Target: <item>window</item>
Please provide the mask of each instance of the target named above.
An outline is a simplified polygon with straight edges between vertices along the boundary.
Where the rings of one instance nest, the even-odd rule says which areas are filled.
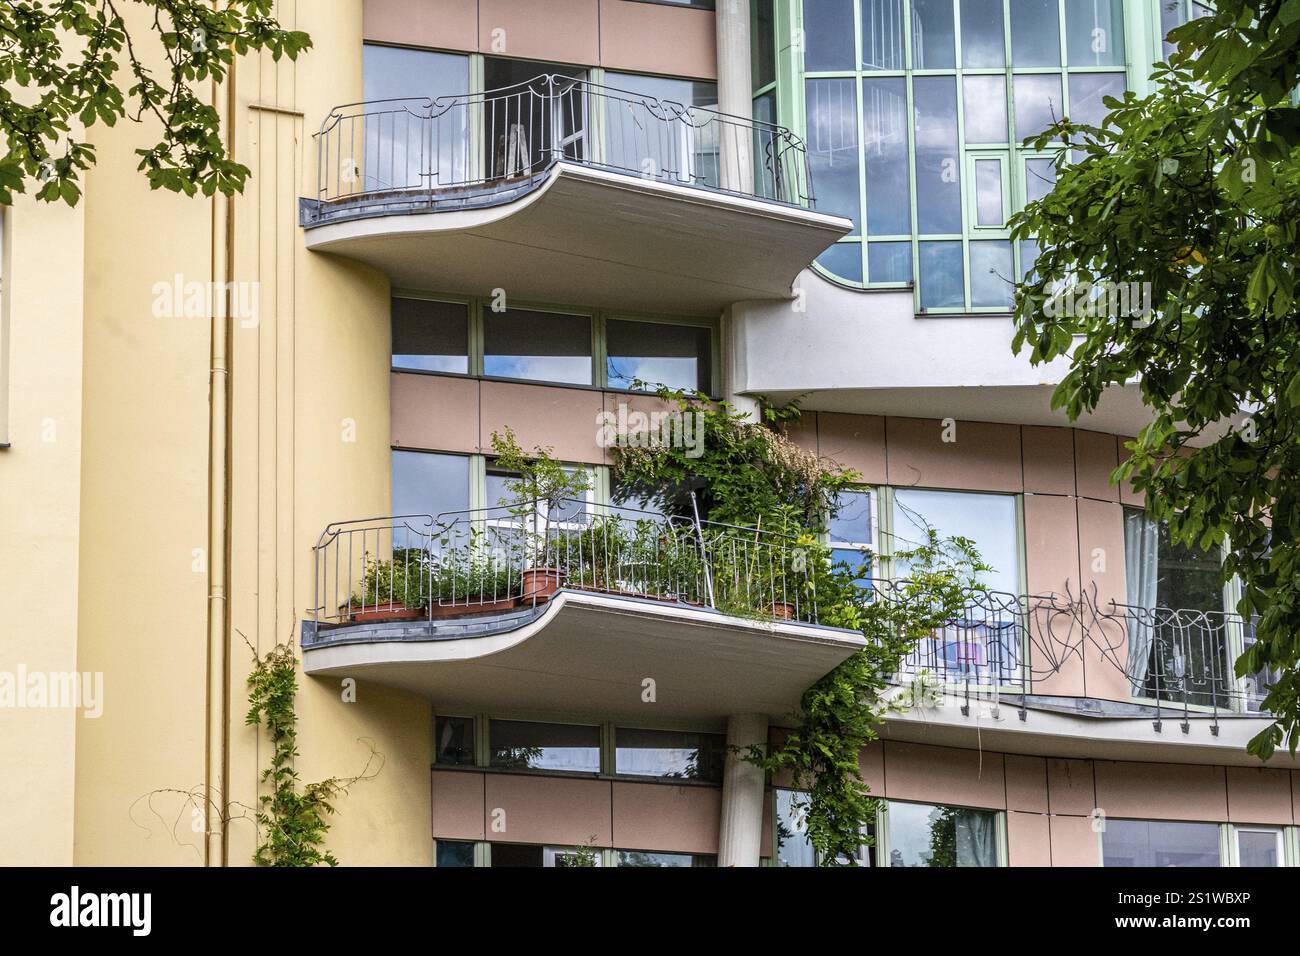
[[[618,867],[716,867],[716,857],[705,855],[618,850],[616,858]]]
[[[803,868],[817,866],[816,853],[807,835],[806,817],[808,795],[802,792],[779,789],[775,791],[775,854],[777,866]]]
[[[995,867],[999,865],[1001,838],[997,811],[888,801],[885,812],[886,863],[892,867]]]
[[[844,562],[854,569],[861,568],[861,575],[855,582],[861,587],[869,587],[873,573],[872,567],[875,550],[875,498],[869,490],[841,492],[839,511],[828,520],[828,538],[834,563]]]
[[[1236,861],[1236,865],[1242,867],[1278,867],[1284,865],[1284,851],[1283,832],[1281,828],[1244,826],[1233,826],[1233,837]]]
[[[470,502],[470,458],[458,455],[394,450],[391,457],[392,487],[392,506],[394,515],[430,515],[436,517],[466,510]]]
[[[471,842],[442,840],[436,840],[435,863],[436,867],[465,867],[472,868],[474,864],[474,856],[475,844]]]
[[[1218,824],[1124,820],[1109,819],[1102,836],[1102,860],[1105,867],[1220,867],[1220,829]]]
[[[592,322],[590,316],[510,309],[503,312],[484,311],[484,374],[489,376],[584,385],[592,385]]]
[[[603,101],[605,126],[603,141],[605,145],[604,162],[614,167],[669,181],[716,187],[720,185],[718,136],[708,112],[694,113],[695,108],[716,111],[718,100],[716,83],[686,79],[606,71],[603,85],[609,90]],[[685,113],[681,121],[674,120],[683,109]],[[664,118],[674,121],[665,125]]]
[[[934,528],[941,539],[960,536],[971,539],[984,562],[992,566],[993,572],[982,575],[981,579],[990,589],[1014,595],[1021,593],[1017,499],[1015,495],[895,488],[893,492],[893,552],[908,550],[925,541],[927,526]],[[908,567],[900,562],[895,576],[907,578]]]
[[[1167,524],[1150,520],[1140,509],[1125,509],[1125,563],[1128,603],[1139,609],[1130,617],[1128,675],[1135,695],[1194,704],[1223,706],[1233,695],[1235,681],[1229,660],[1224,591],[1220,576],[1220,551],[1199,552],[1171,540]]]
[[[594,774],[600,772],[600,732],[598,727],[590,726],[495,720],[489,722],[492,767],[520,770],[552,770]]]
[[[667,731],[617,728],[615,738],[615,772],[621,774],[682,779],[721,783],[726,752],[725,737],[721,735],[683,731]]]
[[[469,372],[469,317],[467,304],[410,298],[394,297],[392,301],[392,365],[394,369],[444,372],[465,374]]]
[[[923,312],[1008,311],[1015,281],[1029,269],[1031,246],[1011,244],[1007,221],[1030,194],[1022,142],[1065,117],[1099,125],[1107,111],[1102,100],[1125,90],[1127,58],[1122,0],[802,0],[803,128],[820,211],[846,216],[855,222],[852,232],[817,258],[822,271],[853,285],[896,285],[916,280],[916,307]]]
[[[1191,20],[1211,15],[1210,7],[1194,0],[1160,0],[1161,32],[1164,37],[1162,51],[1166,60],[1176,48],[1176,44],[1169,42],[1167,36],[1171,30]]]
[[[575,848],[516,844],[494,843],[490,847],[491,859],[491,866],[495,868],[526,867],[548,868],[568,866],[576,853]],[[595,865],[601,866],[601,855],[597,850]]]
[[[435,765],[470,766],[476,764],[475,745],[475,723],[473,718],[437,716],[435,720]]]
[[[673,389],[695,390],[707,394],[711,391],[712,342],[711,329],[703,326],[673,325],[652,322],[609,319],[606,323],[607,383],[608,387],[630,389],[636,387],[654,389],[660,385]]]
[[[561,64],[487,56],[483,61],[484,88],[488,91],[510,90],[512,94],[488,97],[483,110],[484,167],[487,180],[508,185],[510,180],[522,180],[547,167],[555,157],[586,160],[590,154],[588,104],[584,87],[563,81],[555,87],[540,79],[549,76],[585,78],[585,70]]]

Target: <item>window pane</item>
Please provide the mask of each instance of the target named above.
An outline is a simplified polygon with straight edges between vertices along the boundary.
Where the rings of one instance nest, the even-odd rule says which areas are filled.
[[[1014,77],[1013,90],[1015,105],[1015,140],[1018,142],[1042,132],[1064,116],[1060,79],[1058,74],[1021,74]]]
[[[961,241],[919,242],[920,284],[920,301],[923,310],[941,310],[960,309],[964,307],[964,270]]]
[[[525,867],[543,868],[544,848],[540,846],[521,845],[494,843],[491,847],[491,864],[492,868]]]
[[[636,380],[648,384],[643,386],[653,389],[660,384],[675,389],[698,390],[705,393],[710,392],[711,334],[709,328],[703,327],[610,319],[607,323],[607,383],[612,388],[633,388]]]
[[[1283,865],[1279,853],[1280,831],[1237,829],[1236,834],[1240,867],[1277,867]]]
[[[1054,187],[1056,179],[1056,169],[1054,160],[1047,158],[1026,158],[1025,163],[1026,201],[1037,201],[1049,194]]]
[[[468,343],[468,307],[463,304],[404,298],[393,298],[391,306],[392,326],[392,364],[393,368],[459,373],[464,374],[469,372]]]
[[[917,230],[918,234],[958,233],[962,231],[960,168],[956,119],[957,111],[955,78],[946,76],[918,76],[913,79],[917,192]]]
[[[894,533],[896,550],[905,550],[924,542],[926,525],[934,527],[941,539],[959,536],[973,540],[982,560],[995,570],[980,576],[981,581],[994,590],[1015,594],[1019,593],[1019,556],[1015,496],[1009,495],[908,489],[896,489],[894,496]],[[900,577],[907,577],[906,565],[900,561]]]
[[[996,867],[998,863],[996,811],[903,803],[889,801],[887,810],[889,862],[890,867]]]
[[[854,221],[853,235],[858,232],[859,206],[859,146],[856,98],[853,79],[807,80],[806,99],[808,137],[807,148],[815,193],[817,211],[847,217]]]
[[[862,70],[901,70],[905,69],[903,34],[903,0],[861,0],[862,37]]]
[[[803,24],[805,44],[804,62],[806,72],[828,70],[852,70],[854,62],[854,25],[853,0],[803,0]]]
[[[467,510],[469,506],[469,458],[464,456],[403,451],[393,451],[391,464],[392,472],[392,508],[395,515],[438,515]]]
[[[1014,274],[1010,241],[999,240],[980,240],[969,242],[971,303],[972,307],[987,307],[1010,308],[1014,290]]]
[[[754,89],[759,89],[775,81],[776,77],[775,35],[774,28],[774,0],[751,0],[751,60],[752,84]]]
[[[912,247],[910,242],[873,242],[868,245],[868,273],[870,282],[907,282],[912,280]]]
[[[905,79],[899,78],[863,79],[863,136],[866,168],[867,232],[878,235],[907,235],[911,230],[910,215],[907,113]]]
[[[1122,0],[1065,0],[1067,47],[1067,61],[1070,66],[1125,66],[1125,45]]]
[[[501,313],[486,311],[484,316],[485,342],[484,370],[486,375],[543,381],[592,385],[591,352],[591,319],[585,316],[512,309]]]
[[[435,763],[442,765],[462,765],[471,766],[475,764],[474,718],[437,716],[435,720]]]
[[[1060,65],[1060,44],[1057,0],[1010,0],[1010,11],[1012,54],[1012,65],[1016,67],[1040,67]]]
[[[436,867],[474,867],[474,842],[452,841],[439,839],[436,843]]]
[[[718,185],[718,137],[707,135],[709,113],[696,116],[697,132],[689,122],[666,126],[661,119],[662,112],[658,106],[645,100],[669,102],[687,107],[717,108],[717,84],[687,79],[614,72],[605,73],[605,84],[612,92],[603,98],[605,118],[605,163],[670,181]],[[668,115],[676,115],[670,107]]]
[[[515,769],[537,769],[592,773],[600,772],[600,736],[599,727],[498,720],[490,720],[491,766]]]
[[[716,858],[711,856],[618,850],[618,866],[624,867],[716,867]]]
[[[1004,75],[969,75],[963,77],[963,97],[964,129],[967,144],[1003,144],[1008,142],[1009,132],[1006,99],[1006,80]]]
[[[1109,108],[1102,102],[1103,97],[1122,98],[1126,86],[1125,73],[1071,73],[1069,77],[1070,109],[1070,118],[1076,122],[1100,127],[1109,112]]]
[[[1037,240],[1033,239],[1020,240],[1018,244],[1020,260],[1020,281],[1024,282],[1029,280],[1033,271],[1039,252]]]
[[[862,282],[863,279],[860,244],[856,242],[841,242],[832,246],[818,256],[816,261],[831,274],[847,282]]]
[[[1005,212],[1003,190],[1002,163],[1001,159],[977,159],[974,164],[975,175],[977,226],[1002,226],[1005,222]],[[974,255],[972,252],[972,284],[977,270],[974,264]]]
[[[955,52],[954,21],[952,0],[912,0],[912,52],[914,69],[948,69],[956,66]]]
[[[816,867],[815,851],[806,834],[806,818],[808,794],[779,788],[776,792],[776,865],[786,867]]]
[[[681,731],[665,731],[617,728],[616,733],[616,773],[633,775],[697,780],[721,783],[725,754],[725,737],[720,735]]]
[[[1161,28],[1162,37],[1166,37],[1169,32],[1184,22],[1184,15],[1186,0],[1160,0]],[[1166,60],[1177,46],[1166,39],[1163,42],[1163,53]]]
[[[961,34],[963,66],[969,68],[984,68],[1001,67],[1005,65],[1005,54],[1002,0],[961,0]]]
[[[849,491],[841,493],[839,500],[840,509],[829,521],[829,538],[831,542],[868,545],[872,542],[871,491]]]
[[[1103,834],[1103,867],[1220,867],[1219,829],[1218,824],[1158,822],[1108,819]]]

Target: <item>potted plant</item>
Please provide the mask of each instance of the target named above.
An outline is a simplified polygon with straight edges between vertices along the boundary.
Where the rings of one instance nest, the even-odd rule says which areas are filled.
[[[417,620],[424,616],[428,605],[428,557],[422,549],[395,549],[392,559],[367,558],[359,592],[352,596],[348,606],[348,620],[352,623],[364,623]]]
[[[485,532],[475,528],[463,544],[453,547],[445,540],[440,542],[441,547],[431,558],[430,591],[430,609],[432,617],[447,617],[473,613],[499,613],[516,607],[519,597],[516,591],[520,576],[514,569],[516,563],[507,555],[504,559],[484,544]]]

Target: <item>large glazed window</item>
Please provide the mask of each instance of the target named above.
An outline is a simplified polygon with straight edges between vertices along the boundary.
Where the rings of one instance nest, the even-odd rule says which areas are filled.
[[[1220,830],[1218,824],[1124,820],[1108,819],[1102,837],[1103,867],[1217,867],[1221,865]]]
[[[720,184],[719,144],[715,125],[707,122],[707,114],[690,114],[691,108],[718,109],[717,83],[686,79],[607,71],[603,83],[612,93],[598,98],[603,107],[605,163],[622,170],[639,170],[643,176],[674,182],[688,182],[717,188]],[[680,114],[696,117],[692,122],[664,123]]]
[[[486,311],[484,315],[484,374],[509,378],[586,385],[593,385],[592,352],[592,321],[590,316],[511,309],[501,312]]]
[[[926,540],[927,528],[933,528],[941,539],[959,537],[970,539],[985,563],[992,566],[993,571],[981,575],[981,581],[993,590],[1010,594],[1020,594],[1020,552],[1016,495],[899,488],[893,491],[893,518],[891,550],[895,553],[912,549]],[[908,573],[906,563],[899,561],[895,569],[896,576],[906,577]]]
[[[392,327],[392,365],[394,369],[444,372],[465,374],[469,372],[469,308],[467,304],[414,298],[394,297],[391,305]]]
[[[893,286],[916,281],[916,307],[923,312],[1009,310],[1015,281],[1032,266],[1033,243],[1012,247],[1007,218],[1055,180],[1052,163],[1020,144],[1063,116],[1096,124],[1106,115],[1102,97],[1122,95],[1127,80],[1122,0],[792,0],[801,19],[804,130],[819,210],[852,218],[854,230],[817,260],[822,271],[852,285]]]
[[[489,722],[491,757],[491,766],[500,768],[563,771],[595,774],[600,772],[600,730],[595,726],[541,723],[493,719]]]
[[[628,389],[637,388],[655,389],[659,384],[674,389],[697,390],[709,395],[711,389],[712,343],[711,330],[707,327],[616,319],[608,319],[605,324],[606,360],[607,368],[606,381],[607,387]]]
[[[460,455],[394,450],[392,454],[391,473],[392,506],[394,515],[427,515],[434,516],[467,510],[470,502],[470,458]]]
[[[885,813],[886,852],[881,864],[893,867],[922,867],[941,868],[964,867],[995,867],[999,865],[999,843],[1001,839],[997,823],[997,811],[888,801]]]
[[[615,772],[619,774],[692,780],[721,784],[726,750],[725,737],[721,735],[684,731],[647,730],[619,727],[615,736]]]

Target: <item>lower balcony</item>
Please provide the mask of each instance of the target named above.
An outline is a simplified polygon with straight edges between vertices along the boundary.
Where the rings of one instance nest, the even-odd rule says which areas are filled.
[[[851,229],[849,220],[816,212],[803,141],[782,127],[613,89],[554,73],[490,92],[427,99],[388,100],[337,107],[317,133],[317,193],[299,203],[308,248],[364,262],[388,275],[393,287],[476,295],[503,288],[515,298],[549,302],[582,301],[602,308],[705,314],[747,299],[790,299],[792,282],[822,251]]]
[[[502,707],[553,714],[595,712],[617,718],[720,720],[737,713],[764,713],[777,720],[794,711],[804,690],[864,645],[862,634],[823,625],[795,542],[767,532],[564,501],[530,510],[494,508],[440,516],[405,516],[335,524],[326,529],[315,548],[315,610],[303,628],[304,667],[308,673],[375,680],[472,713]]]

